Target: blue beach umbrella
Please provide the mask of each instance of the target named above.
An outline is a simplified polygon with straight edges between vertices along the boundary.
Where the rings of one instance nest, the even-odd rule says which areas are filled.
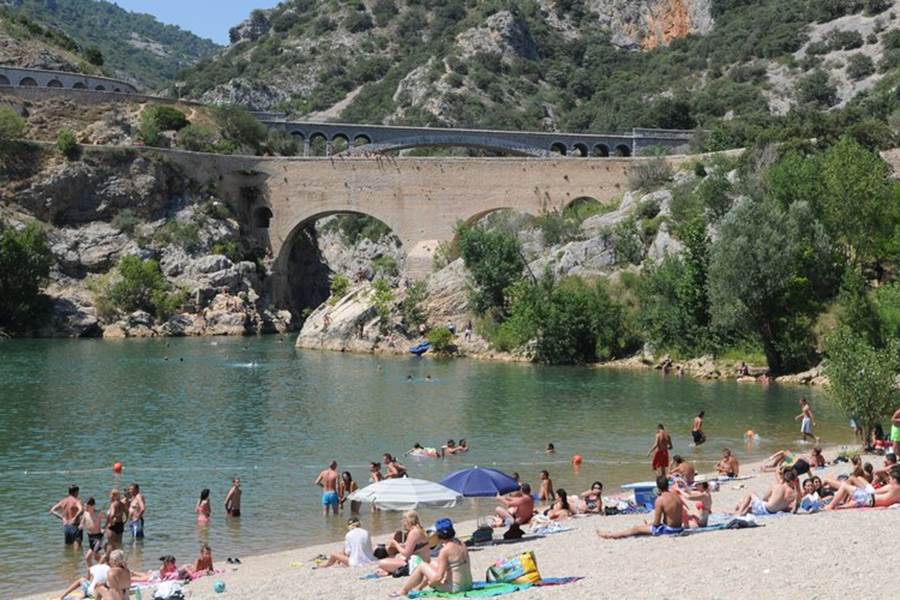
[[[502,495],[519,490],[519,483],[511,477],[496,469],[475,467],[454,472],[445,477],[440,483],[445,486],[460,493],[465,497],[492,497],[498,494]]]

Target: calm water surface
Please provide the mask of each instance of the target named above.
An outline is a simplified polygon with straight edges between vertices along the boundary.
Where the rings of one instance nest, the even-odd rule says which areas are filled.
[[[92,495],[105,510],[110,489],[138,481],[147,498],[146,541],[132,548],[126,543],[132,566],[156,567],[159,555],[172,552],[180,563],[195,559],[199,541],[209,541],[218,560],[341,539],[342,520],[321,517],[320,492],[311,484],[320,469],[333,458],[365,486],[368,464],[387,452],[401,454],[416,442],[436,447],[448,438],[468,438],[471,452],[444,460],[406,458],[412,476],[434,480],[470,464],[495,465],[535,483],[539,469],[549,469],[557,486],[580,492],[600,478],[611,492],[615,484],[652,478],[646,453],[658,421],[673,432],[675,449],[708,469],[724,445],[735,447],[742,461],[757,458],[798,440],[797,401],[804,394],[811,396],[823,442],[850,442],[846,421],[818,393],[807,389],[726,382],[710,383],[646,373],[405,358],[381,358],[295,350],[288,339],[206,339],[101,341],[31,340],[0,343],[0,599],[23,592],[62,587],[80,573],[80,554],[63,548],[61,525],[46,513],[72,483],[80,484],[83,500]],[[245,490],[241,520],[224,519],[223,499],[232,476],[240,476]],[[212,489],[213,515],[208,532],[196,528],[194,507],[201,488]],[[708,443],[698,451],[689,447],[691,418],[699,408],[706,409]],[[397,529],[397,513],[364,514],[365,525],[376,532]],[[748,428],[761,433],[762,442],[749,448],[741,437]],[[450,510],[453,518],[474,517],[475,504]],[[568,463],[574,452],[586,458],[578,473]],[[121,479],[112,474],[111,465],[120,460],[126,467]],[[559,454],[547,457],[544,447],[554,441]],[[490,512],[493,502],[483,500],[479,512]]]

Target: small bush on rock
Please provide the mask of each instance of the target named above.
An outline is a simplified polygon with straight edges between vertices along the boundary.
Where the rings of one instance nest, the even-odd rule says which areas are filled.
[[[77,158],[79,154],[79,147],[74,134],[70,129],[62,129],[58,132],[56,145],[61,154],[71,161]]]

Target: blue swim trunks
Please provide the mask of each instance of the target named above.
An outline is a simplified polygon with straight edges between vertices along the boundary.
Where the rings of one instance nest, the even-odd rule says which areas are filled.
[[[684,529],[680,527],[675,528],[662,524],[652,526],[651,531],[652,536],[673,535],[677,535],[683,533]]]
[[[330,506],[336,510],[339,504],[339,498],[337,493],[333,491],[323,492],[322,499],[322,505],[326,507]]]
[[[141,518],[137,520],[130,520],[128,524],[131,535],[133,539],[140,539],[144,538],[144,533],[143,529],[144,525],[144,520]]]

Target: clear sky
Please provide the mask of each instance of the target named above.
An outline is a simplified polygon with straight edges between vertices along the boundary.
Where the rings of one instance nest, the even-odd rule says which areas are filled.
[[[164,23],[177,25],[202,37],[209,38],[221,44],[228,44],[228,30],[248,17],[251,11],[258,8],[271,8],[278,4],[278,0],[111,0],[116,4],[129,11],[151,14]]]

